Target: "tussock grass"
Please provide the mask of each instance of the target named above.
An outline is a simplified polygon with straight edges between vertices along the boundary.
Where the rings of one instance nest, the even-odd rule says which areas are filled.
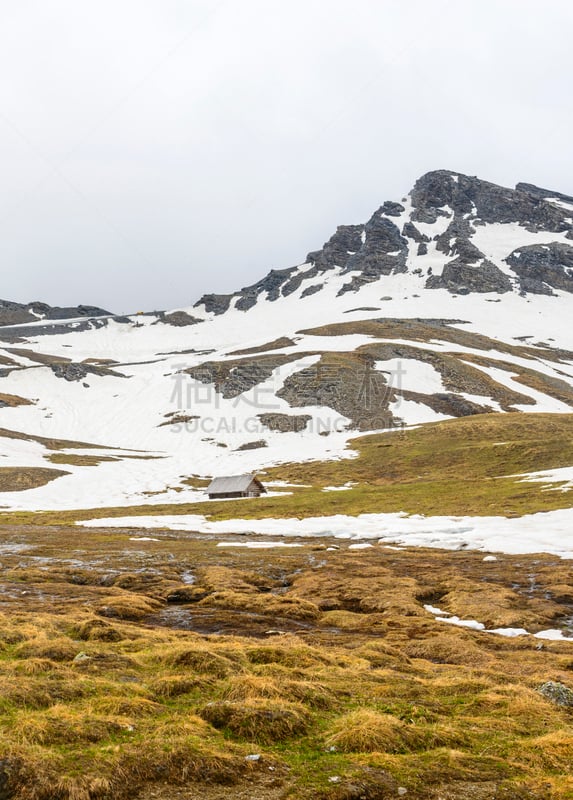
[[[573,644],[525,638],[509,639],[444,625],[422,609],[425,601],[454,607],[466,619],[480,596],[486,613],[518,613],[531,620],[569,612],[562,588],[559,603],[548,597],[547,586],[568,587],[569,567],[551,556],[506,556],[484,566],[481,553],[420,550],[322,551],[322,567],[313,566],[308,548],[272,552],[217,548],[213,541],[173,536],[153,545],[139,563],[125,547],[131,532],[70,530],[33,527],[13,534],[33,549],[3,554],[0,576],[6,587],[0,621],[0,775],[7,764],[11,800],[126,800],[139,794],[147,800],[158,777],[173,795],[185,784],[198,781],[188,794],[218,800],[225,796],[290,796],[292,800],[397,797],[397,786],[405,786],[412,800],[538,800],[551,790],[551,800],[570,800],[569,761],[573,738],[572,713],[548,701],[537,690],[549,679],[573,687]],[[249,602],[273,597],[278,585],[284,597],[318,608],[318,617],[296,620],[295,633],[280,633],[289,621],[281,612],[251,614]],[[166,586],[184,569],[193,569],[206,595],[200,604],[166,603]],[[126,620],[101,616],[100,609],[118,600],[148,611],[141,618]],[[227,590],[244,599],[235,610],[218,604],[217,595]],[[251,753],[262,754],[259,763],[244,760]],[[62,567],[61,558],[74,558],[74,566]]]
[[[490,655],[475,643],[469,635],[464,636],[459,634],[443,633],[429,636],[425,638],[408,643],[403,647],[405,654],[412,658],[424,659],[437,664],[448,664],[478,666],[484,666],[493,662]]]
[[[299,702],[311,708],[322,709],[329,709],[336,705],[336,698],[328,685],[314,680],[297,680],[287,679],[285,674],[279,674],[273,677],[269,676],[248,674],[240,675],[232,678],[222,692],[223,699],[233,702],[250,701],[263,699],[284,700],[291,702]]]
[[[106,598],[97,608],[98,613],[106,617],[116,618],[122,620],[139,620],[148,616],[158,610],[161,606],[160,602],[152,598],[125,592],[127,593]]]
[[[369,708],[359,708],[338,718],[334,723],[330,733],[326,739],[326,745],[347,753],[370,752],[395,753],[408,752],[419,738],[414,729],[399,719],[389,714],[381,714]]]
[[[71,629],[71,637],[84,641],[118,642],[122,640],[124,636],[117,627],[99,618],[92,618],[84,621]]]
[[[212,651],[206,649],[192,648],[194,649],[185,648],[169,652],[165,659],[167,664],[178,667],[184,667],[191,673],[198,673],[202,675],[211,675],[220,678],[226,677],[236,669],[236,665],[231,660]]]
[[[78,653],[81,648],[74,644],[70,639],[62,637],[56,638],[48,638],[39,634],[37,637],[26,641],[17,646],[14,652],[16,657],[24,659],[47,659],[51,661],[62,662],[71,662]]]
[[[291,617],[296,619],[309,620],[317,619],[320,615],[320,611],[315,604],[303,599],[286,595],[278,596],[264,594],[260,595],[244,594],[240,592],[226,591],[219,591],[212,594],[204,600],[200,601],[201,605],[217,606],[224,608],[254,612],[276,616]]]
[[[252,699],[247,703],[220,701],[207,704],[200,712],[202,717],[216,728],[226,730],[238,737],[261,744],[270,744],[280,742],[306,731],[309,723],[309,715],[306,709],[300,704],[284,701],[257,699]]]
[[[165,699],[174,698],[191,693],[198,689],[202,690],[212,686],[212,682],[208,678],[200,677],[191,677],[176,675],[160,676],[149,684],[149,690],[156,699]]]

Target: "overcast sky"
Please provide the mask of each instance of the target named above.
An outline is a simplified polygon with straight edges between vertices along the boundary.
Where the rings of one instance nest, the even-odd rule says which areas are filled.
[[[25,302],[38,298],[53,304],[89,303],[124,312],[191,305],[204,291],[233,291],[262,277],[271,268],[299,264],[309,250],[319,248],[339,224],[362,222],[386,199],[400,199],[423,172],[446,167],[508,185],[524,180],[573,194],[572,123],[573,3],[563,0],[159,0],[0,0],[0,297]]]

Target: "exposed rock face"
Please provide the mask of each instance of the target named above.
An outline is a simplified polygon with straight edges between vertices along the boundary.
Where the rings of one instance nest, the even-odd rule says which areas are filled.
[[[248,442],[241,445],[235,450],[238,452],[247,451],[251,450],[260,449],[268,447],[267,441],[263,440],[255,440],[257,441]]]
[[[399,203],[390,201],[386,201],[383,205],[380,210],[382,214],[389,216],[395,216],[399,217],[405,211],[405,207]]]
[[[256,304],[259,295],[264,292],[267,294],[267,299],[272,301],[277,299],[280,295],[283,284],[289,279],[297,267],[281,270],[272,270],[264,278],[253,285],[242,289],[241,294],[236,304],[236,308],[243,311],[247,310]]]
[[[334,356],[324,355],[318,364],[303,369],[287,378],[282,389],[277,392],[277,396],[286,400],[291,407],[324,406],[334,410],[351,421],[349,426],[361,430],[381,429],[395,426],[396,421],[388,408],[389,403],[395,399],[394,389],[387,384],[384,375],[373,367],[373,360],[370,356],[345,353]]]
[[[237,397],[270,378],[274,370],[289,362],[300,358],[302,354],[286,355],[277,354],[273,355],[269,354],[256,357],[220,362],[207,362],[184,371],[192,377],[192,378],[204,384],[213,384],[215,391],[219,392],[226,399]]]
[[[185,327],[197,324],[204,321],[188,314],[187,312],[180,310],[167,314],[163,314],[159,317],[158,322],[170,325],[176,327]]]
[[[217,315],[225,313],[229,308],[233,295],[215,294],[207,294],[194,304],[194,307],[204,306],[206,313],[213,313]]]
[[[301,298],[309,297],[315,294],[323,289],[323,284],[314,284],[306,288],[305,288],[301,294]]]
[[[461,257],[449,262],[445,265],[441,276],[430,276],[426,282],[426,288],[433,289],[444,288],[452,293],[461,294],[469,294],[470,292],[487,293],[493,292],[500,293],[511,291],[512,287],[511,281],[497,266],[485,259],[477,266],[468,265]]]
[[[573,293],[573,246],[557,243],[553,243],[546,245],[531,245],[520,248],[512,252],[506,260],[513,270],[520,278],[522,291],[543,294],[552,294],[550,287]]]
[[[69,382],[84,380],[88,375],[123,377],[126,376],[107,368],[83,363],[63,363],[51,364],[50,368],[57,378],[61,378]]]
[[[279,413],[265,413],[257,415],[263,425],[271,430],[282,433],[295,432],[300,432],[305,429],[308,423],[313,418],[308,414],[295,415],[291,415]]]
[[[448,256],[456,255],[465,263],[472,263],[478,260],[485,258],[484,254],[471,242],[470,238],[474,231],[467,219],[463,218],[454,218],[444,233],[436,237],[436,249]]]
[[[76,307],[53,307],[37,301],[27,304],[22,304],[10,301],[0,300],[0,326],[25,324],[31,322],[36,322],[42,319],[51,320],[60,320],[84,317],[94,317],[109,316],[110,312],[94,306],[81,305]]]
[[[425,175],[417,181],[411,194],[413,207],[427,211],[437,211],[449,206],[457,217],[474,213],[482,221],[488,223],[503,223],[516,222],[531,230],[540,230],[558,232],[566,232],[571,228],[567,220],[571,213],[545,202],[535,194],[528,191],[510,189],[472,177],[445,170],[438,170]]]
[[[331,269],[336,266],[344,267],[347,263],[350,255],[356,253],[362,246],[362,240],[365,226],[361,225],[352,225],[350,226],[339,226],[336,232],[321,250],[315,251],[308,254],[306,258],[307,263],[313,264],[318,271],[325,271]]]
[[[411,238],[414,242],[419,243],[427,243],[431,241],[427,235],[421,233],[417,227],[412,222],[408,222],[403,225],[402,235],[405,237]]]
[[[532,184],[520,182],[516,186],[516,191],[524,192],[540,199],[555,199],[573,205],[573,197],[563,194],[559,192],[538,187]]]

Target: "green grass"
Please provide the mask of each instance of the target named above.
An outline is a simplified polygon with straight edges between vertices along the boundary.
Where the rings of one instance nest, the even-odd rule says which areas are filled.
[[[281,518],[399,511],[431,515],[519,515],[570,507],[573,503],[573,493],[547,490],[547,484],[524,483],[513,475],[573,465],[573,415],[549,414],[487,414],[445,421],[402,432],[397,431],[361,437],[352,441],[349,448],[355,457],[339,460],[287,464],[261,472],[263,480],[282,480],[298,485],[293,494],[260,499],[221,502],[211,501],[189,504],[92,509],[66,512],[26,512],[0,514],[0,522],[44,524],[64,524],[80,519],[153,514],[204,514],[213,520]],[[350,491],[325,493],[321,490],[327,486],[340,486],[348,482],[356,483]],[[193,486],[200,485],[194,477]]]

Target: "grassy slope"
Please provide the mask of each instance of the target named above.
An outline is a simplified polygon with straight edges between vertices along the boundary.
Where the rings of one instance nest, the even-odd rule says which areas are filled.
[[[539,414],[489,414],[440,422],[405,431],[371,435],[353,440],[352,447],[359,456],[343,460],[285,465],[267,470],[263,477],[269,480],[282,480],[301,485],[291,494],[261,500],[110,508],[68,512],[13,513],[0,516],[0,521],[48,524],[70,522],[77,519],[110,516],[161,514],[206,514],[210,519],[304,517],[340,513],[354,515],[362,513],[403,511],[424,514],[515,515],[571,507],[573,498],[570,492],[547,491],[547,484],[524,483],[511,475],[573,465],[573,415]],[[348,491],[323,494],[322,487],[343,485],[348,482],[357,484]]]

